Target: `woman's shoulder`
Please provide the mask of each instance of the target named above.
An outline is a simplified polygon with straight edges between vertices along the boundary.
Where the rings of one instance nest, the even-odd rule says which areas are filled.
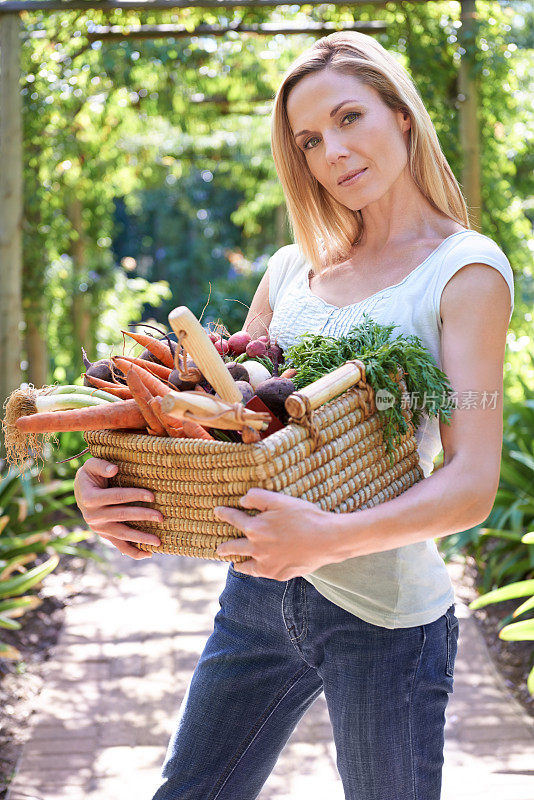
[[[303,255],[297,243],[293,243],[280,247],[270,258],[267,265],[269,277],[269,302],[271,309],[275,308],[276,300],[286,285],[293,280],[295,276],[305,269],[306,260]]]
[[[481,264],[497,270],[505,280],[509,288],[511,299],[511,316],[514,306],[514,276],[509,260],[498,244],[492,238],[473,230],[464,230],[449,238],[446,249],[442,254],[441,262],[435,274],[435,293],[434,297],[436,308],[440,308],[440,300],[445,287],[454,276],[465,267],[474,264]]]
[[[505,254],[497,243],[489,237],[475,230],[469,229],[464,229],[449,237],[449,246],[446,251],[446,257],[448,260],[465,256],[476,258],[484,258],[488,257],[501,263],[509,266],[509,262]]]

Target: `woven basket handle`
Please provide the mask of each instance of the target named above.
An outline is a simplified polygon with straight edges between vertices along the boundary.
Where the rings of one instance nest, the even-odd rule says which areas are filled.
[[[286,411],[295,420],[301,419],[311,412],[353,386],[365,380],[365,366],[360,360],[350,360],[338,368],[289,396],[285,402]]]
[[[169,315],[169,323],[176,334],[179,342],[191,356],[204,376],[213,387],[221,399],[230,403],[240,403],[243,399],[242,395],[219,354],[205,331],[198,320],[188,307],[182,306],[174,309]],[[180,348],[177,348],[177,359]]]

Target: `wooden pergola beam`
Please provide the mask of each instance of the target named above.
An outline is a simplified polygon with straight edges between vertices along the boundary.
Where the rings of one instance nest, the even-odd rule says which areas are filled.
[[[347,30],[363,32],[370,34],[386,31],[387,27],[386,23],[375,21],[354,23],[310,22],[305,25],[288,23],[284,25],[279,23],[248,24],[238,23],[234,25],[224,26],[201,24],[191,31],[184,26],[168,24],[153,26],[149,25],[133,26],[124,25],[104,26],[96,26],[89,31],[82,31],[83,38],[90,42],[128,38],[147,39],[170,38],[179,38],[210,35],[215,36],[221,36],[229,32],[242,33],[251,33],[261,35],[323,33],[328,33],[340,30]],[[28,38],[46,38],[50,32],[38,30],[29,32]]]
[[[20,58],[20,18],[16,15],[0,20],[0,248],[0,409],[8,395],[20,384],[21,340],[23,318],[21,293],[22,279],[22,226],[23,204],[22,126],[22,99],[19,88],[21,75]],[[0,457],[3,457],[3,440],[0,436]]]
[[[324,0],[308,0],[301,2],[293,3],[289,0],[135,0],[103,0],[99,2],[92,0],[24,0],[3,0],[0,4],[0,15],[8,13],[19,13],[23,11],[58,11],[81,10],[96,10],[106,12],[113,12],[119,10],[145,11],[182,9],[187,8],[253,8],[272,7],[292,5],[309,5],[314,6],[325,5]],[[340,2],[334,2],[329,4],[339,6],[362,6],[367,5],[384,6],[391,0],[344,0]],[[411,2],[434,2],[437,0],[411,0]]]
[[[462,55],[458,77],[458,92],[460,137],[463,160],[461,185],[468,204],[470,225],[480,232],[482,209],[480,152],[480,138],[478,118],[478,94],[475,57],[478,20],[475,0],[461,0],[461,26],[458,34],[459,42],[465,51]]]

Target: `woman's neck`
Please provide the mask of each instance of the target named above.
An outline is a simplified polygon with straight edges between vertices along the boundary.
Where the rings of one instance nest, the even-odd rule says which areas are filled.
[[[414,182],[407,168],[385,195],[375,202],[362,209],[363,235],[357,246],[360,251],[364,249],[370,253],[379,254],[390,249],[415,240],[419,241],[427,239],[443,238],[461,229],[460,225],[436,210],[420,191]]]

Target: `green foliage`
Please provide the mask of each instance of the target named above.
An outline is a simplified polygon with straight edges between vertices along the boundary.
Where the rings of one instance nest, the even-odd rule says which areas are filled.
[[[50,572],[54,570],[59,562],[59,553],[102,559],[78,544],[89,538],[89,532],[78,530],[69,531],[68,526],[79,524],[79,515],[72,509],[75,503],[72,480],[57,480],[44,484],[36,483],[37,467],[29,465],[23,473],[13,468],[0,473],[0,627],[12,630],[20,629],[19,617],[29,610],[37,607],[41,601],[35,594],[27,594],[30,590],[35,589]],[[0,658],[19,658],[21,653],[15,648],[0,640]]]
[[[534,579],[509,584],[482,595],[472,602],[469,607],[473,610],[481,608],[486,605],[526,596],[529,598],[518,606],[512,616],[512,620],[534,609]],[[534,641],[534,617],[511,623],[507,620],[499,632],[499,638],[506,641]],[[527,676],[527,688],[534,697],[534,665]]]
[[[89,46],[82,31],[95,24],[151,24],[171,22],[193,28],[201,22],[351,21],[354,9],[326,5],[312,8],[186,9],[134,12],[69,11],[25,14],[26,31],[45,31],[47,37],[23,39],[23,82],[25,154],[24,299],[28,330],[36,324],[53,355],[50,366],[55,379],[72,380],[81,342],[94,351],[103,325],[99,319],[123,257],[135,259],[136,276],[152,281],[168,280],[173,296],[158,306],[146,301],[143,313],[165,322],[170,305],[185,302],[198,314],[203,310],[212,284],[212,297],[206,314],[215,319],[227,311],[214,305],[225,296],[248,304],[258,276],[237,276],[234,292],[227,253],[240,249],[250,263],[289,241],[289,231],[276,220],[283,201],[270,150],[269,112],[280,77],[294,57],[318,37],[313,35],[259,37],[236,32],[217,38],[106,41]],[[528,198],[532,193],[532,152],[526,132],[530,123],[528,37],[521,34],[522,4],[489,2],[477,4],[478,23],[476,61],[481,93],[480,121],[484,200],[483,229],[503,247],[518,275],[515,322],[518,333],[527,331],[525,316],[534,298],[534,286],[524,243],[530,231]],[[458,4],[443,2],[361,7],[358,18],[385,20],[389,29],[377,38],[403,61],[414,76],[455,173],[461,174],[462,155],[459,151],[457,79],[462,43],[459,39]],[[125,227],[118,231],[115,210],[123,204]],[[239,322],[236,303],[230,326]]]
[[[401,389],[395,379],[399,368],[404,378],[409,397],[417,401],[412,407],[412,423],[418,428],[424,413],[429,417],[439,416],[442,422],[448,422],[452,413],[452,408],[449,398],[452,388],[446,374],[437,367],[430,353],[416,336],[397,335],[392,341],[391,334],[396,325],[380,325],[364,314],[362,323],[353,326],[345,336],[337,337],[308,334],[301,336],[298,343],[287,349],[285,366],[296,367],[297,372],[293,380],[297,390],[309,384],[352,359],[359,359],[364,363],[366,379],[374,391],[385,390],[393,396],[394,400],[389,407],[381,408],[377,402],[378,412],[384,422],[384,434],[388,453],[392,450],[399,437],[407,431],[407,423],[403,413]]]
[[[482,525],[450,536],[440,542],[440,550],[446,560],[460,552],[471,556],[475,559],[482,578],[482,591],[489,591],[499,586],[504,579],[518,581],[527,578],[534,573],[534,548],[523,540],[524,535],[534,527],[534,460],[532,446],[534,439],[534,389],[519,372],[515,375],[507,374],[505,383],[503,443],[499,486],[492,511]],[[505,387],[515,385],[518,399],[510,399],[511,392]],[[528,371],[534,369],[534,355],[530,354],[527,361]]]
[[[461,551],[475,559],[480,578],[481,595],[469,607],[476,609],[492,603],[528,595],[529,599],[520,605],[512,615],[503,620],[499,633],[500,638],[508,641],[534,640],[534,619],[512,622],[515,618],[534,609],[534,455],[532,444],[534,440],[534,390],[520,372],[513,374],[507,373],[507,386],[515,385],[517,400],[510,400],[510,392],[505,392],[504,429],[500,481],[493,509],[483,525],[441,540],[440,550],[446,559]],[[527,681],[528,690],[534,695],[534,668],[530,671]],[[534,367],[534,356],[531,352],[526,362],[530,369]]]

